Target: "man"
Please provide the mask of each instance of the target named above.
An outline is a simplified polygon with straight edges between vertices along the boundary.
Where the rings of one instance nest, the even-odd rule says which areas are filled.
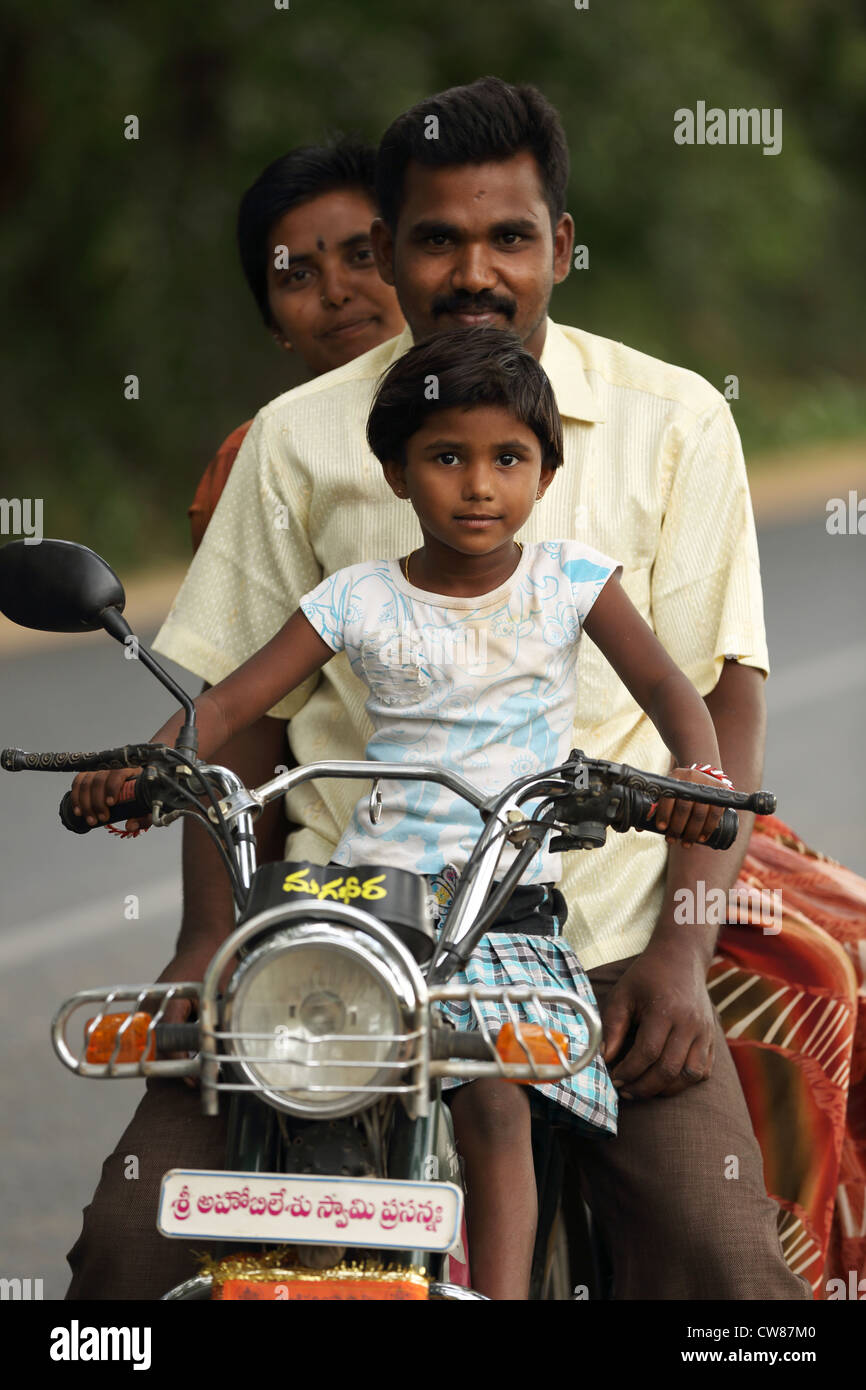
[[[394,500],[364,444],[364,424],[375,381],[412,340],[457,323],[489,322],[511,328],[540,359],[553,385],[564,426],[565,468],[525,527],[525,539],[581,537],[624,561],[623,585],[679,665],[705,697],[716,727],[724,768],[739,788],[755,789],[762,769],[766,657],[755,533],[737,433],[723,398],[701,378],[585,332],[556,325],[547,317],[550,294],[569,270],[574,226],[564,207],[569,159],[559,118],[539,92],[488,78],[432,97],[397,119],[383,138],[376,169],[382,219],[374,225],[374,248],[382,279],[394,284],[410,330],[355,362],[274,401],[256,417],[201,549],[156,645],[212,684],[230,672],[277,629],[300,596],[336,568],[376,555],[408,553],[419,541],[413,514]],[[579,1160],[593,1211],[611,1249],[617,1298],[807,1298],[809,1290],[784,1262],[749,1115],[704,984],[716,929],[674,924],[674,893],[732,885],[749,836],[747,817],[736,846],[726,854],[666,845],[656,836],[613,837],[604,850],[571,857],[562,886],[569,903],[568,936],[593,981],[605,1023],[604,1052],[623,1095],[618,1139],[602,1145],[579,1140]],[[264,720],[255,751],[236,769],[253,782],[271,774],[286,717],[296,760],[361,757],[368,731],[362,687],[340,657]],[[652,727],[591,650],[581,673],[575,743],[590,752],[663,772],[670,759]],[[230,924],[226,892],[208,854],[191,835],[186,843],[187,905],[176,957],[163,978],[197,978]],[[302,787],[288,799],[288,815],[299,827],[287,844],[290,857],[327,861],[354,804],[351,783]],[[165,1084],[152,1090],[109,1164],[155,1121],[185,1126],[183,1162],[201,1162],[202,1128]],[[97,1280],[96,1234],[118,1187],[112,1172],[103,1181],[72,1262],[78,1269],[71,1296],[88,1297]],[[181,1161],[177,1139],[167,1136],[160,1153],[151,1147],[151,1176]],[[738,1181],[726,1181],[725,1160],[738,1157]]]

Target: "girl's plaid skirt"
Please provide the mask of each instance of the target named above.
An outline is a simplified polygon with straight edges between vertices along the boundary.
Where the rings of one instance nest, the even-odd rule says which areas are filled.
[[[561,937],[492,932],[486,935],[471,956],[466,968],[451,979],[453,984],[499,987],[504,985],[557,986],[575,992],[582,1000],[597,1008],[592,988],[574,952]],[[583,1131],[617,1133],[617,1096],[604,1063],[598,1055],[582,1071],[562,1081],[533,1084],[531,1089],[556,1107],[547,1106],[549,1120],[568,1121]],[[533,1005],[513,1005],[521,1021],[540,1023],[567,1035],[570,1055],[575,1056],[587,1045],[587,1029],[581,1018],[570,1009],[546,1001],[541,1011]],[[478,1030],[469,1001],[447,1001],[438,1006],[459,1030]],[[494,1001],[482,1000],[476,1003],[493,1037],[509,1018],[506,1009]],[[464,1084],[455,1078],[443,1078],[443,1088]]]

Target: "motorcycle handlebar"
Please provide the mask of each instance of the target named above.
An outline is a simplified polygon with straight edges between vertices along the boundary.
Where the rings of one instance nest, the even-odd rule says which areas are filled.
[[[157,1051],[162,1053],[181,1052],[191,1052],[199,1049],[201,1037],[199,1022],[186,1022],[175,1024],[159,1024],[154,1031]]]
[[[577,760],[592,773],[599,773],[608,781],[613,778],[636,793],[658,800],[667,795],[726,807],[722,819],[706,844],[721,851],[733,844],[738,832],[738,820],[734,808],[768,816],[776,810],[776,797],[766,790],[749,793],[731,791],[721,786],[695,785],[603,760],[586,759],[579,750],[573,750],[569,761]],[[148,743],[120,747],[91,753],[32,753],[9,747],[0,751],[0,767],[10,771],[35,770],[62,772],[109,770],[132,766],[144,767],[161,762],[166,750],[160,746]],[[141,777],[125,783],[121,799],[111,810],[108,823],[149,816],[154,793]],[[70,793],[62,799],[59,813],[63,825],[73,833],[84,834],[95,828],[73,814]],[[632,827],[658,833],[649,810],[629,817]],[[348,770],[342,766],[327,769],[337,775]],[[628,824],[620,824],[617,829],[629,828]],[[392,770],[382,766],[381,773]]]
[[[153,790],[139,777],[125,782],[117,802],[109,810],[108,822],[103,821],[93,826],[89,825],[84,817],[74,815],[71,791],[67,792],[60,803],[59,812],[61,821],[66,829],[80,835],[101,828],[108,824],[120,821],[143,819],[150,815],[153,801]]]
[[[586,768],[591,778],[596,773],[608,780],[636,791],[649,794],[654,801],[667,796],[674,798],[752,812],[762,816],[774,814],[777,804],[775,794],[764,790],[748,793],[727,788],[721,783],[716,785],[691,783],[658,774],[651,774],[624,764],[618,764],[605,760],[584,758],[583,753],[573,752],[570,759],[578,758],[578,765]]]
[[[431,1058],[435,1060],[448,1060],[453,1059],[491,1061],[491,1049],[483,1034],[477,1031],[464,1031],[435,1027],[431,1031]]]
[[[145,743],[86,753],[52,752],[32,753],[18,748],[4,748],[0,753],[0,765],[4,770],[61,772],[108,771],[128,767],[145,767],[160,761],[164,753],[163,746]],[[71,832],[82,835],[111,823],[133,819],[144,819],[151,813],[153,798],[153,789],[140,777],[125,782],[119,801],[110,811],[108,821],[93,827],[73,812],[71,794],[67,792],[60,803],[59,814],[63,826]]]
[[[40,770],[52,772],[72,772],[112,770],[129,766],[145,766],[154,761],[154,751],[159,745],[146,744],[142,745],[129,745],[99,752],[83,753],[54,752],[32,753],[17,748],[4,748],[0,754],[0,765],[3,769],[15,772],[25,770]]]

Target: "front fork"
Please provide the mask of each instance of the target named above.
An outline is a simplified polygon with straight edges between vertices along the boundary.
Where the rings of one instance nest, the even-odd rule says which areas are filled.
[[[281,1138],[276,1111],[251,1096],[233,1091],[230,1098],[228,1113],[228,1125],[225,1168],[230,1172],[279,1172]]]

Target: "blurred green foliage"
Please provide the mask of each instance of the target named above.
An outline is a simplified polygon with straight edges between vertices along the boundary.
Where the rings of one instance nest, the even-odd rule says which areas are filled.
[[[44,496],[46,531],[91,543],[122,568],[187,550],[185,510],[203,466],[228,431],[293,381],[258,319],[235,258],[234,221],[238,196],[265,163],[289,147],[341,128],[375,140],[394,115],[426,94],[489,72],[539,85],[562,113],[572,153],[570,207],[591,262],[555,291],[553,316],[695,369],[720,386],[735,373],[741,397],[732,403],[748,449],[866,431],[862,315],[866,286],[862,133],[866,125],[866,26],[847,0],[592,0],[585,11],[569,0],[354,0],[293,0],[282,10],[268,0],[150,0],[145,4],[6,0],[0,30],[5,136],[0,182],[3,216],[0,242],[6,357],[2,378],[3,496]],[[755,147],[683,147],[673,143],[674,110],[706,105],[782,108],[784,145],[776,158]],[[126,374],[140,377],[140,400],[123,399]],[[124,139],[124,117],[139,116],[140,140]]]

